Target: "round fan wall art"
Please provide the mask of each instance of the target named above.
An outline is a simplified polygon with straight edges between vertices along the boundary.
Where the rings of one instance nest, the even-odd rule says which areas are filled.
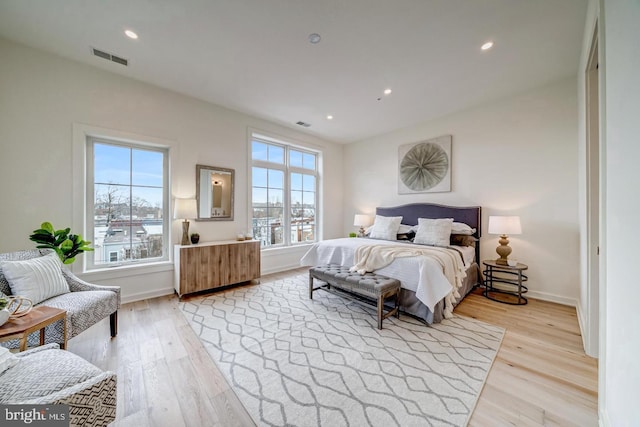
[[[415,144],[404,145],[399,147],[399,163],[398,167],[399,179],[399,194],[405,194],[427,192],[441,192],[450,191],[450,174],[451,164],[450,160],[451,144],[451,136],[447,135]]]

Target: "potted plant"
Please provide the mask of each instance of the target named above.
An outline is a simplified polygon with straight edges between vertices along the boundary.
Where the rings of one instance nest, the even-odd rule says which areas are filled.
[[[357,233],[353,232],[350,232],[349,235],[350,238],[354,238],[357,237]]]
[[[91,242],[83,240],[81,234],[71,234],[70,228],[55,230],[50,222],[44,222],[39,229],[33,231],[29,238],[31,240],[38,243],[37,248],[46,248],[53,249],[58,255],[61,260],[64,264],[70,264],[74,262],[77,255],[87,251],[93,251],[94,249],[88,246]]]
[[[192,244],[197,244],[199,241],[200,237],[198,233],[191,233],[190,238]]]

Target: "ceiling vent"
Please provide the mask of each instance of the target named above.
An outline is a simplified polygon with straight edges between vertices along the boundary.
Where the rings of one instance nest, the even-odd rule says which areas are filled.
[[[126,66],[128,66],[128,60],[109,53],[104,51],[99,50],[95,48],[91,48],[94,55],[107,60]]]
[[[307,128],[311,126],[311,124],[301,121],[297,121],[299,122],[296,122],[296,124],[304,127],[308,127]]]

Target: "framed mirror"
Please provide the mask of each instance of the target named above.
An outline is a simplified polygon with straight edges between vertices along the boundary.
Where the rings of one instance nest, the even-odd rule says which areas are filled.
[[[230,169],[212,166],[200,165],[196,165],[196,195],[198,216],[196,220],[217,221],[233,221],[234,197],[234,169]]]

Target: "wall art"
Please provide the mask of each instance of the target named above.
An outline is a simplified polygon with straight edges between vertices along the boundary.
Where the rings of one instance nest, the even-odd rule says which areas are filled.
[[[398,149],[398,194],[407,194],[437,192],[451,192],[451,135],[445,135],[439,137],[416,143],[401,145]]]

